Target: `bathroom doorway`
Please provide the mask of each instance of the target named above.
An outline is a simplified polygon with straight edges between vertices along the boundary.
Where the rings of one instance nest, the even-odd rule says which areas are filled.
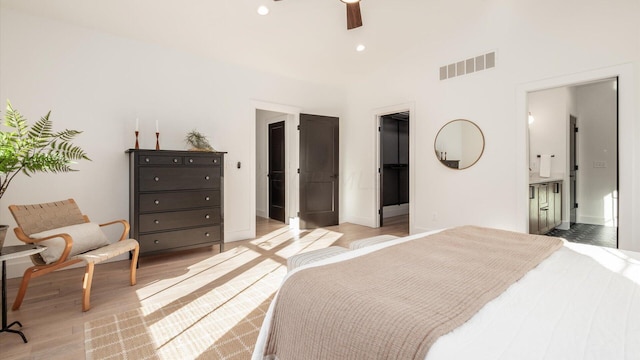
[[[562,237],[570,241],[617,248],[618,244],[618,118],[618,99],[617,78],[608,78],[601,80],[532,92],[528,93],[530,149],[529,157],[530,179],[543,183],[546,178],[540,178],[541,161],[538,155],[545,154],[551,156],[551,168],[549,180],[560,179],[562,183],[561,223],[546,234]]]

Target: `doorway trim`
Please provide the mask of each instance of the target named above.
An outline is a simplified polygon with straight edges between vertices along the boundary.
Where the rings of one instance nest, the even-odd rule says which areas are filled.
[[[380,153],[381,147],[378,129],[381,125],[381,116],[388,115],[400,112],[409,112],[409,234],[415,233],[415,229],[413,228],[415,212],[415,136],[416,117],[414,102],[409,102],[373,109],[372,113],[374,134],[374,149],[373,166],[375,177],[375,184],[372,195],[375,200],[372,211],[374,222],[374,228],[380,228],[380,218],[378,212],[382,200],[380,194],[380,177],[378,171],[380,164]]]
[[[527,95],[530,92],[559,87],[577,85],[608,78],[618,77],[618,134],[623,135],[618,138],[619,164],[627,164],[618,168],[619,194],[619,204],[618,245],[620,249],[640,251],[640,223],[632,221],[640,210],[640,185],[637,180],[640,175],[640,168],[635,165],[640,159],[640,146],[635,145],[633,140],[638,137],[639,128],[635,124],[636,117],[635,102],[637,91],[635,86],[633,64],[623,64],[614,66],[536,81],[518,85],[516,91],[516,138],[521,140],[522,145],[526,143],[527,133],[528,104]],[[516,146],[516,210],[518,215],[516,219],[516,227],[522,231],[528,232],[528,211],[527,194],[529,179],[529,173],[526,146]]]
[[[255,113],[259,110],[263,110],[283,113],[287,115],[285,121],[285,139],[286,175],[285,186],[286,188],[285,203],[286,214],[285,219],[288,224],[290,218],[296,218],[299,207],[299,180],[297,172],[299,160],[299,134],[297,130],[301,109],[297,107],[286,105],[273,103],[257,100],[251,100],[249,110],[254,123],[251,127],[250,141],[252,150],[251,155],[250,180],[250,191],[251,195],[250,208],[247,213],[251,218],[249,219],[250,229],[249,228],[250,238],[255,238],[256,234],[256,198],[257,176],[256,172],[257,160],[256,152],[257,154],[256,128],[258,125],[258,120]]]

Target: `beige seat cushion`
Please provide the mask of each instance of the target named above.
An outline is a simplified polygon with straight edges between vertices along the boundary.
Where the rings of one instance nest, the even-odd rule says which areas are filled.
[[[77,255],[76,257],[88,263],[92,263],[96,264],[114,257],[127,252],[134,250],[138,243],[135,239],[125,239],[101,248],[90,251]]]

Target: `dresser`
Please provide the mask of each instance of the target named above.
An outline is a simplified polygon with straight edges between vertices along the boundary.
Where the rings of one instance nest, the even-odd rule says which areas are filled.
[[[213,245],[218,244],[221,252],[224,251],[223,191],[224,181],[224,152],[214,152],[156,150],[126,150],[130,158],[130,212],[131,236],[140,242],[140,255],[146,255]]]

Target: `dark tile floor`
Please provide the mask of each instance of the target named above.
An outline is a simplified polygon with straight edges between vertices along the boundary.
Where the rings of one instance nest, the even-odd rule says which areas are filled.
[[[545,235],[560,237],[572,242],[616,248],[617,246],[617,228],[597,225],[575,223],[569,230],[565,230],[555,229]]]

